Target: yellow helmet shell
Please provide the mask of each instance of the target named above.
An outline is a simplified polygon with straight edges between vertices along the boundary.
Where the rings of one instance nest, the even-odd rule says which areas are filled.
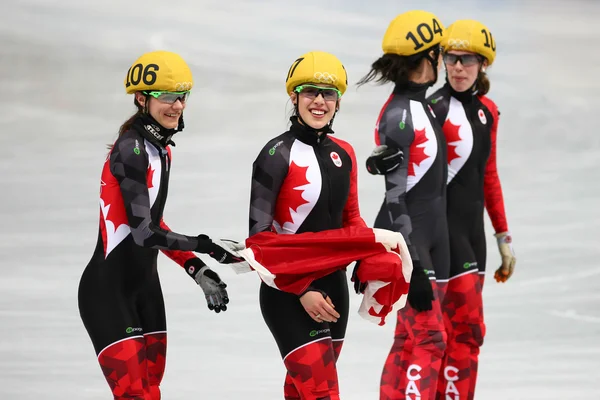
[[[343,65],[339,59],[333,55],[329,53],[318,51],[313,51],[303,55],[294,62],[289,69],[286,81],[286,91],[288,94],[293,92],[294,88],[304,83],[323,84],[329,84],[335,86],[342,94],[346,91],[348,84],[347,74]]]
[[[382,49],[385,54],[395,54],[403,56],[410,56],[421,52],[433,46],[440,44],[445,34],[445,29],[439,18],[433,14],[429,12],[421,10],[413,10],[399,15],[390,23],[383,38]]]
[[[176,53],[165,51],[155,51],[144,54],[135,61],[129,69],[124,81],[125,89],[129,95],[138,91],[165,91],[178,92],[191,90],[193,86],[193,79],[191,71],[186,62]]]
[[[493,63],[496,55],[496,44],[492,34],[486,26],[479,22],[474,20],[458,20],[449,26],[441,44],[445,51],[454,50],[466,51],[476,53],[486,58],[490,66]]]

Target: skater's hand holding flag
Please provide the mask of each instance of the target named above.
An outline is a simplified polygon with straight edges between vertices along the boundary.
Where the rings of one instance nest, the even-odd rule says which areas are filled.
[[[215,243],[205,234],[202,234],[197,237],[198,241],[198,245],[195,251],[200,253],[207,254],[221,264],[229,264],[242,262],[244,261],[237,253],[237,249],[243,248],[238,242],[225,239],[221,239],[221,244]]]

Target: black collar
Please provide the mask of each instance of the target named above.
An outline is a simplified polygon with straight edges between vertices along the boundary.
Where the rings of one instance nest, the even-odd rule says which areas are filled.
[[[167,129],[161,126],[153,117],[146,113],[142,113],[133,121],[132,128],[142,135],[146,139],[152,143],[161,147],[161,148],[165,148],[169,145],[175,146],[175,144],[171,139],[173,135],[180,131],[179,127],[176,129]],[[183,130],[183,121],[181,117],[179,125]]]
[[[456,98],[458,100],[462,103],[469,103],[473,101],[473,99],[477,93],[476,88],[476,84],[475,84],[469,89],[463,92],[459,92],[453,89],[446,77],[446,83],[445,85],[449,91],[452,97]]]
[[[427,90],[431,85],[431,83],[427,83],[419,84],[412,82],[407,82],[409,83],[398,84],[394,87],[393,94],[396,94],[406,96],[410,99],[416,100],[422,102],[426,102],[426,94]]]
[[[311,127],[300,123],[297,116],[293,116],[289,118],[291,122],[290,132],[297,138],[304,143],[309,145],[314,146],[318,145],[327,139],[327,134],[333,134],[334,132],[329,125],[318,131]]]

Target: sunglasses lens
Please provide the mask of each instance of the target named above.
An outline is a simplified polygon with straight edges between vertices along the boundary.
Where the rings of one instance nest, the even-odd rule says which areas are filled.
[[[443,59],[446,64],[452,65],[456,64],[457,60],[458,60],[458,56],[454,54],[446,53],[445,55],[444,53]]]
[[[479,57],[475,54],[468,54],[458,55],[449,53],[445,53],[443,57],[445,63],[449,65],[455,65],[459,60],[463,66],[471,66],[479,63]]]
[[[323,89],[325,90],[321,90],[324,100],[329,101],[335,101],[338,99],[338,95],[336,91],[332,89]]]
[[[179,93],[167,92],[163,92],[157,97],[156,98],[163,103],[172,104],[179,100],[184,104],[187,100],[189,96],[190,92],[189,91],[187,92]]]
[[[477,64],[479,60],[478,59],[476,55],[472,54],[468,54],[466,55],[462,55],[461,58],[461,63],[465,66],[471,66]]]
[[[300,93],[306,97],[313,99],[317,97],[319,92],[319,89],[314,87],[306,86],[304,86],[301,91]]]
[[[327,101],[337,101],[338,97],[338,92],[334,89],[330,89],[306,85],[298,88],[302,90],[298,92],[309,99],[314,99],[320,94],[322,94],[323,99]]]

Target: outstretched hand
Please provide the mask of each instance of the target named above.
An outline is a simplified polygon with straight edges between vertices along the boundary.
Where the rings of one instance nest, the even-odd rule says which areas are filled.
[[[222,239],[223,245],[214,242],[206,235],[203,234],[198,236],[198,245],[196,251],[200,253],[208,254],[212,258],[222,264],[229,264],[242,262],[245,260],[237,252],[243,249],[243,245],[234,241],[226,239]]]

